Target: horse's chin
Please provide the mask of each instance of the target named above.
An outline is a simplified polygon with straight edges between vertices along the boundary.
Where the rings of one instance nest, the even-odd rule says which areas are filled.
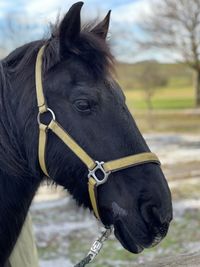
[[[166,235],[167,231],[163,232],[165,234],[161,235],[160,233],[154,234],[154,239],[153,237],[148,240],[149,238],[147,235],[146,239],[147,239],[145,243],[144,240],[145,239],[139,240],[133,235],[127,226],[127,224],[121,220],[119,219],[114,222],[114,233],[116,237],[125,249],[133,253],[137,254],[142,252],[144,248],[151,248],[159,244],[165,235]]]
[[[114,225],[114,233],[116,237],[124,248],[130,252],[136,254],[140,253],[142,252],[144,248],[136,242],[132,235],[129,231],[119,219]]]

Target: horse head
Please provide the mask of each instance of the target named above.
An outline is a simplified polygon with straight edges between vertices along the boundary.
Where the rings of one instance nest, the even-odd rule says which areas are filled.
[[[25,155],[29,155],[28,166],[34,166],[42,178],[44,175],[38,163],[38,140],[37,109],[34,78],[35,59],[41,46],[45,44],[42,66],[42,82],[46,101],[55,114],[57,120],[62,127],[93,159],[106,162],[128,156],[151,152],[127,107],[124,94],[112,73],[114,60],[106,40],[110,18],[110,11],[104,20],[95,26],[89,26],[82,28],[80,14],[83,3],[79,2],[72,6],[61,22],[54,30],[51,38],[46,41],[39,41],[32,45],[31,56],[25,57],[26,63],[31,61],[30,74],[24,79],[24,93],[21,99],[29,92],[30,96],[23,101],[15,103],[24,103],[23,111],[17,112],[20,127],[23,131]],[[98,208],[102,222],[107,226],[114,225],[115,235],[125,248],[134,253],[139,253],[145,248],[155,245],[166,235],[172,216],[171,194],[163,173],[159,165],[152,162],[146,162],[110,173],[106,182],[97,187],[98,195]],[[73,151],[60,140],[53,132],[49,132],[46,147],[45,162],[49,177],[56,183],[67,189],[79,204],[92,210],[88,189],[88,168]],[[40,120],[48,124],[50,114],[46,112],[40,116]],[[30,52],[30,45],[18,51],[18,55]]]

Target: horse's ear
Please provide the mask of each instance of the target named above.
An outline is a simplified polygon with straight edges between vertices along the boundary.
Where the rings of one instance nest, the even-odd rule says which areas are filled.
[[[109,28],[110,21],[110,17],[111,11],[110,9],[106,16],[103,20],[104,21],[102,21],[91,30],[91,32],[97,35],[101,38],[105,40],[107,36]]]
[[[83,5],[83,2],[78,2],[71,6],[71,7],[63,19],[60,25],[59,35],[60,43],[60,48],[61,54],[65,53],[65,51],[72,45],[73,47],[73,43],[79,35],[80,34],[81,26],[81,20],[80,15],[81,9]]]

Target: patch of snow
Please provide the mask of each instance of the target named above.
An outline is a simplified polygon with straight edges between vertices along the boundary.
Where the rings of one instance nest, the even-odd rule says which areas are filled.
[[[163,164],[172,164],[182,162],[186,162],[199,160],[200,150],[200,137],[196,135],[173,134],[147,134],[146,133],[145,138],[151,150],[157,154]]]
[[[45,260],[41,260],[40,263],[40,267],[53,267],[57,266],[62,267],[71,267],[73,266],[71,262],[69,260],[62,258],[56,258],[58,259]]]
[[[176,215],[177,216],[182,216],[182,215],[186,210],[190,209],[194,209],[199,210],[200,213],[200,199],[186,199],[188,200],[183,200],[175,201],[173,204],[173,208],[174,212]]]

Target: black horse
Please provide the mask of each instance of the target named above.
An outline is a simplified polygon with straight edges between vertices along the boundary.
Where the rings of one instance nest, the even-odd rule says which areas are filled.
[[[103,21],[95,26],[80,27],[80,12],[83,2],[73,5],[60,24],[55,26],[50,39],[35,41],[17,49],[0,62],[0,201],[0,266],[4,266],[17,240],[32,200],[40,184],[45,178],[38,161],[38,131],[37,118],[38,110],[36,101],[35,82],[35,63],[37,54],[42,45],[46,45],[45,53],[43,59],[43,83],[45,95],[49,105],[54,109],[57,119],[74,138],[93,158],[105,161],[143,152],[148,152],[149,149],[129,112],[121,89],[112,76],[113,64],[113,57],[105,40],[109,25],[110,11]],[[126,249],[135,254],[157,243],[166,235],[172,215],[171,195],[166,181],[159,165],[148,163],[111,174],[107,182],[98,188],[98,201],[103,223],[114,226],[116,237]],[[49,133],[46,162],[48,171],[54,182],[61,185],[69,191],[79,205],[92,209],[87,188],[87,168],[55,135]]]

